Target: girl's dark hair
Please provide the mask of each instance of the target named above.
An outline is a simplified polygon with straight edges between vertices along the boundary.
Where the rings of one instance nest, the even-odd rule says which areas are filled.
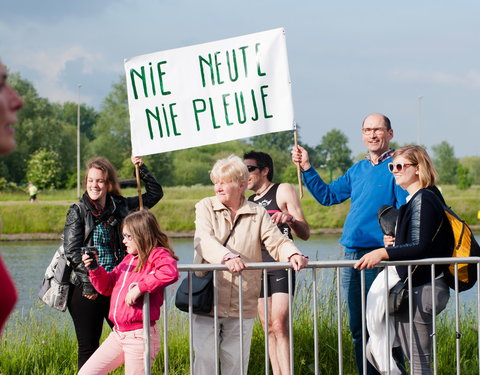
[[[84,179],[85,188],[87,183],[88,175],[89,170],[93,168],[98,169],[103,171],[105,180],[107,184],[108,188],[108,193],[113,196],[119,196],[121,195],[119,182],[117,176],[116,170],[109,160],[103,157],[96,157],[89,160],[86,164],[86,171]]]
[[[143,209],[129,214],[123,221],[123,228],[127,228],[133,240],[137,246],[139,260],[137,266],[134,271],[138,272],[143,268],[152,250],[157,247],[162,247],[166,249],[175,260],[179,259],[175,254],[166,233],[163,233],[157,220],[153,213],[147,209]]]

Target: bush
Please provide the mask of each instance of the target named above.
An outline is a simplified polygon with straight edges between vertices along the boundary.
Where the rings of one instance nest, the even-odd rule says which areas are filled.
[[[41,189],[46,189],[60,187],[61,179],[61,171],[58,154],[54,151],[49,151],[42,149],[40,149],[32,155],[28,163],[27,172],[27,179]]]

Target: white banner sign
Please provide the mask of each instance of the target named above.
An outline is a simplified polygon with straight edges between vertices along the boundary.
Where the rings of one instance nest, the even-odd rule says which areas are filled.
[[[131,128],[132,152],[137,156],[164,152],[217,143],[279,131],[292,130],[294,120],[285,36],[283,28],[204,44],[143,55],[125,60],[125,65]]]

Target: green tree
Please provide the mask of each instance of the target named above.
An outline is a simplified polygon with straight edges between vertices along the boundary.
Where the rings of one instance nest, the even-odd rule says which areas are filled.
[[[457,188],[461,190],[465,190],[471,187],[473,180],[472,176],[470,176],[469,171],[469,169],[459,164],[457,168],[457,180],[458,180],[457,184]]]
[[[26,80],[22,79],[18,73],[13,73],[10,80],[13,88],[17,90],[22,97],[25,103],[24,108],[18,113],[18,121],[16,125],[16,131],[17,149],[10,155],[6,156],[3,160],[3,165],[2,169],[6,170],[5,177],[9,180],[17,183],[25,182],[26,176],[26,167],[31,156],[37,151],[41,149],[56,152],[59,156],[59,160],[61,168],[61,179],[63,182],[74,166],[75,154],[75,140],[73,128],[58,117],[54,106],[47,99],[39,97],[36,90],[31,83]]]
[[[315,152],[320,162],[320,166],[329,170],[331,174],[337,169],[342,173],[346,172],[350,168],[353,163],[351,156],[351,151],[348,146],[348,139],[340,130],[334,129],[322,136],[321,144],[315,148]]]
[[[439,183],[446,184],[456,184],[456,174],[458,163],[458,159],[454,155],[454,151],[453,147],[449,145],[445,140],[438,145],[431,146],[434,153],[433,161],[439,175]]]
[[[109,159],[116,168],[121,168],[125,159],[129,159],[131,155],[130,124],[129,119],[128,103],[125,77],[123,75],[118,82],[112,85],[112,90],[105,99],[102,104],[98,119],[93,129],[93,133],[95,137],[94,141],[90,145],[88,152],[88,157],[99,156],[103,156]]]
[[[241,140],[232,141],[192,148],[174,151],[171,153],[172,161],[169,167],[173,173],[172,182],[175,186],[180,185],[189,186],[197,184],[207,185],[211,185],[210,176],[210,171],[213,165],[218,159],[226,157],[232,154],[242,157],[244,151],[250,147],[245,141]]]
[[[35,152],[31,157],[28,163],[27,172],[27,179],[41,189],[46,189],[59,187],[61,179],[59,157],[57,152],[40,149]]]
[[[251,138],[251,141],[253,149],[269,153],[265,150],[270,150],[275,149],[286,152],[292,148],[294,144],[294,138],[293,131],[284,131],[278,132],[265,134],[257,136]]]
[[[85,135],[89,142],[94,139],[93,129],[99,116],[95,109],[84,104],[80,104],[80,130],[81,134]],[[65,123],[77,127],[78,104],[73,102],[66,102],[61,104],[56,102],[54,105],[54,109],[57,115],[57,118],[61,120]]]
[[[469,169],[469,173],[472,178],[472,182],[477,185],[480,184],[480,156],[470,156],[468,157],[464,157],[459,160],[460,164],[464,167],[468,168]]]

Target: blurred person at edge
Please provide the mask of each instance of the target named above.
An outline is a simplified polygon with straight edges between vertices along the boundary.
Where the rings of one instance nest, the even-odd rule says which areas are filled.
[[[16,145],[14,137],[14,130],[12,126],[16,121],[16,112],[23,107],[23,101],[19,94],[8,85],[7,80],[7,69],[0,58],[0,155],[6,155],[10,153],[15,149]],[[2,303],[0,303],[0,335],[1,333],[10,313],[11,313],[17,300],[17,293],[12,279],[0,255],[0,284],[2,287]],[[2,224],[0,219],[0,233]]]

